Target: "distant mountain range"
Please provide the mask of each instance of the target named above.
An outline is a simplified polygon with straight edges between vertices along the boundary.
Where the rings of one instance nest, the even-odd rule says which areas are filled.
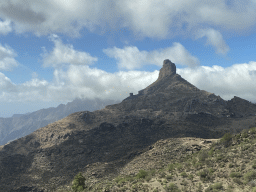
[[[15,114],[9,118],[0,118],[0,145],[3,145],[13,140],[20,138],[29,134],[33,132],[38,129],[63,118],[75,112],[84,111],[89,111],[91,112],[96,110],[103,109],[107,105],[116,104],[122,101],[106,100],[102,100],[97,98],[95,99],[76,99],[73,101],[66,104],[60,104],[57,108],[51,107],[46,109],[42,109],[31,113],[21,114]]]

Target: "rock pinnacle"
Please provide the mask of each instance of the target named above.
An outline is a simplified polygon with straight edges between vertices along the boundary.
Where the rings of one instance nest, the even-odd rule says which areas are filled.
[[[176,65],[173,63],[168,59],[167,59],[163,61],[163,66],[160,70],[159,76],[158,79],[161,79],[167,76],[175,75],[176,73]]]

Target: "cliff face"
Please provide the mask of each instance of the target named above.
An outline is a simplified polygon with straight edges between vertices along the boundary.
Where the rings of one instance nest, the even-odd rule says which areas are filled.
[[[141,91],[140,94],[129,97],[118,104],[108,106],[103,109],[92,112],[86,111],[74,113],[63,119],[55,122],[37,130],[29,135],[14,141],[0,148],[0,191],[45,191],[56,190],[59,186],[69,185],[76,174],[80,171],[88,175],[90,172],[95,179],[110,178],[114,177],[128,163],[134,159],[137,155],[149,150],[152,144],[162,139],[190,136],[205,138],[218,138],[228,131],[236,132],[255,124],[255,116],[246,113],[243,117],[232,115],[235,110],[236,114],[244,113],[244,105],[250,109],[250,113],[256,113],[256,105],[247,102],[237,98],[230,101],[225,101],[220,97],[199,89],[192,85],[175,73],[173,64],[168,61],[164,63],[167,72],[161,69],[159,79],[154,83]],[[96,165],[99,169],[95,172],[93,169]]]

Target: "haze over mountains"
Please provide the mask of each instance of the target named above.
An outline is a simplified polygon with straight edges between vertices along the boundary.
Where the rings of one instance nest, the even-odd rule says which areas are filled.
[[[1,191],[56,191],[63,186],[67,187],[78,172],[82,172],[88,178],[94,177],[96,183],[99,179],[113,178],[122,172],[136,156],[152,149],[152,145],[158,141],[164,139],[182,137],[219,138],[227,132],[237,133],[243,129],[256,126],[256,105],[239,97],[226,101],[212,93],[199,89],[184,79],[176,73],[176,65],[169,60],[164,60],[158,79],[136,95],[132,95],[121,102],[93,112],[83,111],[74,113],[63,119],[43,127],[24,137],[0,147],[0,181]]]
[[[76,99],[73,101],[66,104],[61,104],[57,107],[53,107],[39,110],[31,113],[23,114],[15,114],[9,118],[0,118],[0,145],[3,145],[10,141],[14,140],[27,135],[38,129],[63,118],[67,116],[72,113],[80,111],[93,111],[101,109],[108,105],[118,103],[121,101],[108,100],[104,100],[96,98],[94,99]]]

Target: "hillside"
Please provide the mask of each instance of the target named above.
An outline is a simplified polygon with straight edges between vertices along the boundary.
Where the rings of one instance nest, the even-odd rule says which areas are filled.
[[[150,146],[147,150],[140,153],[131,161],[123,167],[117,177],[111,179],[101,178],[100,175],[104,174],[104,169],[109,165],[97,163],[87,167],[87,170],[83,174],[86,180],[85,191],[124,191],[128,192],[143,191],[152,191],[156,192],[165,191],[177,191],[198,192],[203,191],[207,192],[214,191],[227,191],[231,192],[250,191],[256,191],[256,127],[245,130],[238,134],[233,135],[229,133],[220,139],[206,139],[191,137],[180,138],[160,140]],[[70,187],[66,187],[64,191],[69,191]]]
[[[176,74],[176,65],[169,60],[165,60],[157,81],[142,90],[136,95],[131,95],[120,103],[107,106],[103,109],[91,112],[87,111],[76,112],[60,120],[41,128],[26,136],[18,139],[0,147],[0,191],[56,191],[60,188],[70,186],[73,179],[80,172],[85,175],[89,185],[91,177],[97,183],[104,180],[111,180],[121,175],[136,175],[141,168],[150,172],[149,168],[161,169],[174,161],[176,157],[181,157],[174,162],[182,162],[181,152],[184,142],[181,138],[198,138],[190,140],[198,144],[200,139],[217,139],[229,132],[236,134],[245,129],[256,127],[256,105],[238,97],[225,101],[219,96],[197,88]],[[188,151],[196,151],[199,146],[189,146]]]
[[[59,120],[75,112],[84,111],[86,110],[91,112],[97,110],[104,108],[107,105],[118,103],[119,101],[108,100],[104,100],[96,98],[92,100],[90,99],[76,99],[73,101],[66,104],[61,104],[55,108],[55,107],[44,109],[39,110],[34,112],[22,115],[23,114],[15,114],[10,118],[0,118],[0,145],[3,145],[11,141],[25,136],[33,132],[39,128],[43,127],[49,124]]]

